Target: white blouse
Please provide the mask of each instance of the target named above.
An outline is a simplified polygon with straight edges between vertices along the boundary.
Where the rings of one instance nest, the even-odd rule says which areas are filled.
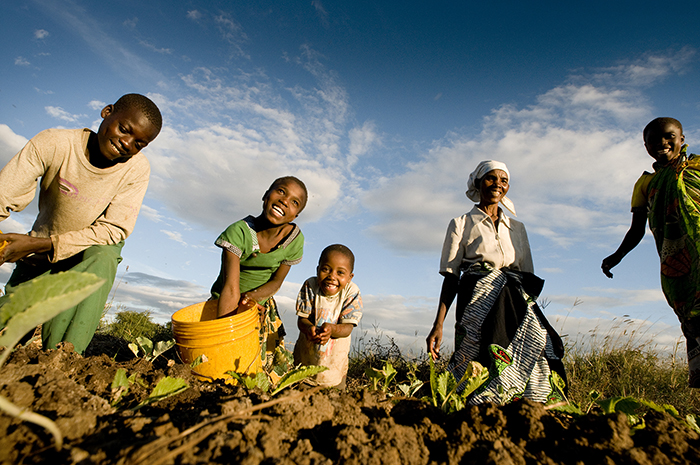
[[[449,273],[460,276],[460,271],[467,269],[472,263],[485,262],[497,269],[507,267],[514,270],[535,273],[529,243],[524,225],[520,222],[505,216],[499,207],[499,213],[498,230],[495,226],[490,216],[475,205],[470,212],[452,220],[448,227],[442,251],[440,270],[441,274]]]

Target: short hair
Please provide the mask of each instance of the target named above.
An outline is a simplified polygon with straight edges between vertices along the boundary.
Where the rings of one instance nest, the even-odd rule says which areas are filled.
[[[662,124],[672,124],[676,126],[680,129],[682,136],[683,132],[683,127],[681,123],[677,119],[669,117],[660,117],[653,120],[646,125],[643,131],[643,138],[646,142],[647,133],[653,128],[658,126]]]
[[[319,264],[332,252],[336,252],[340,253],[344,255],[349,259],[351,268],[351,273],[354,269],[355,258],[353,253],[347,246],[340,244],[334,244],[329,246],[328,246],[323,250],[319,259]]]
[[[162,125],[162,116],[160,111],[154,102],[148,98],[140,94],[130,93],[132,94],[126,94],[119,98],[113,105],[115,114],[125,109],[134,108],[142,112],[158,131],[160,132]]]
[[[299,179],[293,176],[286,176],[275,179],[268,189],[266,193],[271,191],[272,189],[281,184],[288,182],[293,182],[297,184],[302,189],[304,193],[304,197],[302,206],[300,212],[304,209],[307,203],[308,199],[308,191],[304,183]]]

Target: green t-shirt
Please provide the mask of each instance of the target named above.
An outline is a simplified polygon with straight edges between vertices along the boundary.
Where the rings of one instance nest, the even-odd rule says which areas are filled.
[[[285,240],[267,253],[261,253],[259,248],[256,231],[254,227],[254,216],[249,216],[229,226],[215,241],[215,245],[229,251],[240,258],[240,274],[239,285],[241,294],[257,288],[269,281],[274,273],[282,264],[293,265],[300,263],[303,255],[304,238],[299,227],[293,223],[294,228]],[[212,298],[219,298],[224,284],[223,274],[221,271],[211,289]]]

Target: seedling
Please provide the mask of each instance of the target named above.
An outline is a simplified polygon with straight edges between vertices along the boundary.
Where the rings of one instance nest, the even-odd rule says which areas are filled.
[[[152,403],[175,395],[186,390],[189,386],[186,381],[181,378],[172,378],[166,376],[158,382],[148,397],[130,410],[134,411]],[[115,375],[111,386],[113,399],[111,405],[118,408],[121,400],[128,392],[130,387],[134,384],[138,384],[146,388],[146,385],[135,373],[128,377],[126,375],[126,370],[120,368]]]
[[[293,364],[293,355],[285,349],[278,347],[275,352],[274,357],[274,366],[272,370],[277,376],[282,376],[276,384],[272,382],[272,378],[267,372],[260,372],[253,375],[247,375],[229,371],[225,373],[232,377],[243,386],[250,390],[260,388],[263,392],[267,392],[272,388],[270,395],[274,396],[284,389],[304,380],[310,377],[327,370],[327,367],[317,366],[296,366],[290,365],[290,360]]]
[[[18,286],[13,293],[0,297],[0,328],[6,328],[0,339],[0,346],[4,346],[5,350],[0,356],[0,369],[14,347],[26,333],[67,309],[79,303],[103,285],[104,280],[90,273],[67,271],[59,273],[41,276]],[[17,407],[4,397],[0,396],[0,409],[17,418],[35,423],[47,429],[54,437],[56,450],[61,450],[63,442],[62,434],[53,421],[41,415]]]
[[[373,390],[378,390],[381,384],[381,390],[386,393],[388,390],[391,383],[394,379],[397,373],[393,366],[389,361],[385,361],[384,367],[379,370],[372,367],[367,367],[365,371],[366,375],[370,378],[371,385]]]
[[[157,357],[171,348],[175,345],[174,339],[166,341],[159,341],[154,345],[152,341],[146,337],[138,336],[136,339],[136,343],[132,343],[128,344],[129,349],[133,352],[136,357],[141,356],[152,363]]]
[[[456,412],[464,408],[468,397],[488,379],[489,373],[482,365],[474,361],[469,362],[464,374],[458,383],[453,374],[449,371],[437,374],[435,370],[434,363],[431,356],[429,360],[430,366],[430,375],[431,397],[424,399],[448,413]],[[460,393],[457,392],[460,386],[464,386]]]

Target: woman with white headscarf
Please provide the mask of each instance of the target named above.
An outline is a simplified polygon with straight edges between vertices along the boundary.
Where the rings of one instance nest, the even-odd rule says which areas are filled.
[[[563,346],[560,338],[547,321],[535,302],[545,282],[535,275],[528,238],[523,224],[505,215],[499,203],[515,216],[514,204],[506,196],[509,189],[510,174],[504,163],[489,160],[481,162],[469,176],[467,197],[476,203],[470,212],[452,220],[449,224],[442,252],[440,272],[444,277],[436,319],[427,340],[428,352],[437,359],[442,342],[443,326],[447,311],[456,297],[455,351],[447,368],[460,380],[470,361],[477,361],[489,369],[489,379],[470,398],[470,403],[479,403],[488,400],[504,402],[525,397],[540,402],[559,401],[563,394],[560,383],[552,373],[556,372],[562,380],[566,379],[562,362]]]

